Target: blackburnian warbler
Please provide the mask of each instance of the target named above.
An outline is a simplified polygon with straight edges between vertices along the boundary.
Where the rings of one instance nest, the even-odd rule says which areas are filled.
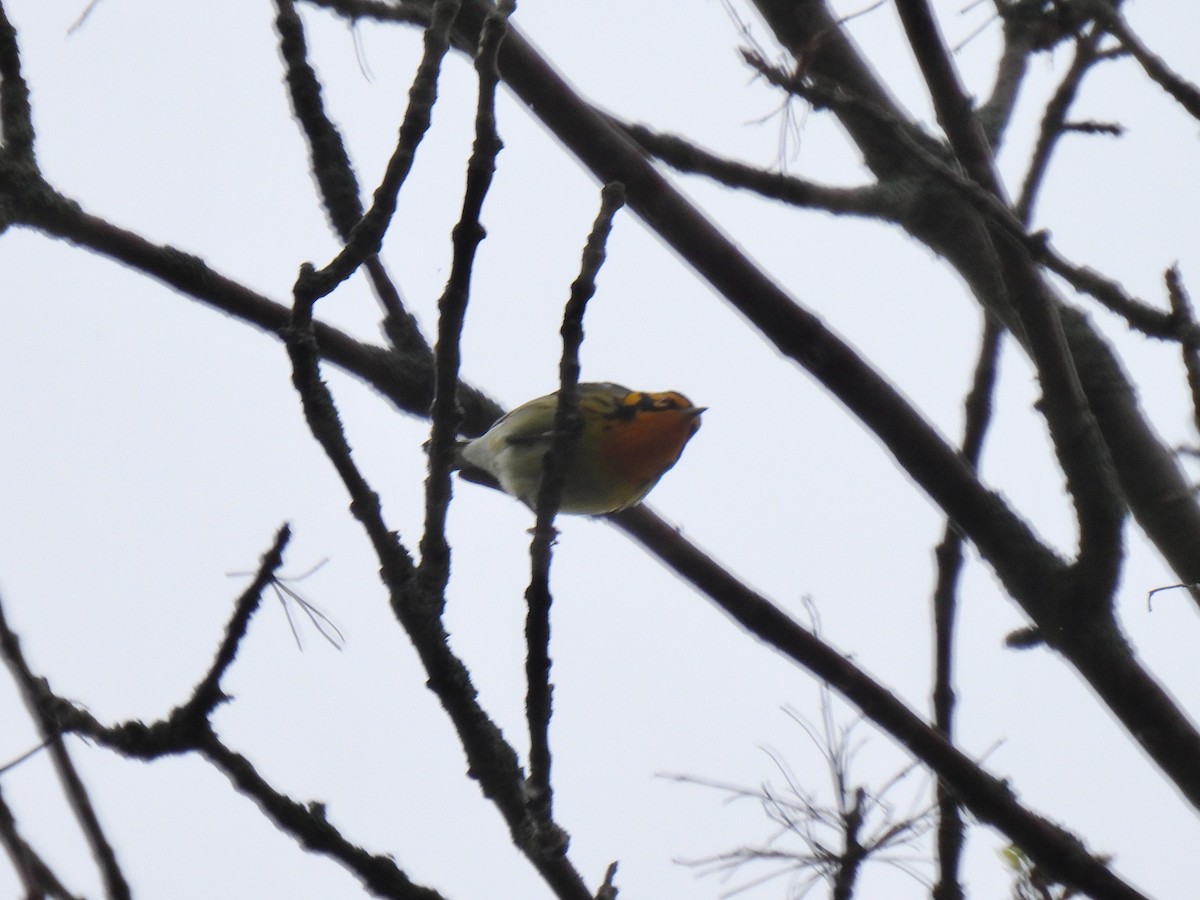
[[[579,411],[583,426],[568,463],[559,512],[571,514],[599,515],[624,509],[640,502],[679,458],[686,443],[700,427],[700,416],[706,408],[694,406],[684,395],[672,391],[656,393],[636,392],[612,383],[582,383],[578,385]],[[508,412],[482,436],[459,443],[457,466],[465,479],[497,487],[534,508],[543,473],[543,460],[551,445],[558,392],[530,401]]]

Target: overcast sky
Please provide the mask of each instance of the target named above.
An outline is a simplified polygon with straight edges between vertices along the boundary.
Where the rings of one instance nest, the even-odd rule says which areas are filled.
[[[349,840],[394,857],[411,877],[452,897],[550,897],[465,769],[459,745],[386,601],[374,560],[330,466],[305,427],[282,344],[125,268],[31,232],[11,229],[0,238],[0,596],[36,670],[103,721],[158,718],[184,700],[210,660],[233,600],[284,520],[295,530],[284,571],[298,574],[329,558],[301,587],[347,634],[340,654],[308,630],[299,653],[279,605],[264,605],[225,684],[235,699],[214,718],[223,738],[298,802],[320,801]],[[944,520],[869,434],[792,362],[783,359],[627,211],[619,214],[586,325],[583,378],[684,393],[709,409],[703,427],[649,503],[797,618],[811,598],[827,638],[919,711],[929,710],[932,553]],[[571,858],[593,885],[619,859],[621,897],[702,900],[751,881],[766,870],[746,869],[723,881],[679,863],[767,840],[774,830],[759,807],[664,775],[787,788],[777,756],[804,786],[827,797],[828,775],[818,749],[785,709],[818,723],[818,687],[808,674],[767,650],[602,521],[562,520],[553,576],[557,816],[573,837]],[[49,181],[94,214],[202,257],[217,270],[283,303],[301,262],[325,263],[337,250],[308,175],[305,147],[290,117],[268,2],[160,3],[106,0],[69,36],[82,4],[11,0],[38,129],[38,158]],[[1184,897],[1194,890],[1197,820],[1073,673],[1047,651],[1005,651],[1003,636],[1026,622],[975,560],[962,587],[959,741],[1034,809],[1076,831],[1152,897]],[[829,118],[793,106],[794,129],[780,116],[780,99],[743,66],[739,29],[721,2],[527,2],[513,21],[595,104],[753,163],[788,170],[839,185],[865,183],[857,156]],[[876,363],[952,441],[961,435],[961,401],[974,361],[981,317],[957,279],[923,248],[882,226],[793,210],[680,178],[688,193],[785,287]],[[503,91],[497,115],[505,146],[488,204],[464,341],[464,376],[510,406],[556,387],[560,315],[599,201],[596,183],[523,108]],[[1054,164],[1037,218],[1067,256],[1101,268],[1147,299],[1162,301],[1161,271],[1176,260],[1198,294],[1196,125],[1123,61],[1100,70],[1083,94],[1078,116],[1121,121],[1131,129],[1122,140],[1068,138]],[[335,863],[304,853],[211,768],[192,758],[144,765],[69,742],[137,896],[174,898],[359,897],[359,883]],[[462,483],[449,516],[454,559],[446,622],[487,709],[524,754],[523,629],[530,512],[507,497]],[[473,123],[475,79],[468,61],[456,55],[444,67],[434,124],[403,193],[383,256],[428,334],[445,279]],[[364,185],[373,187],[391,150],[421,44],[416,29],[363,26],[357,36],[324,12],[303,9],[313,58]],[[1068,504],[1033,405],[1037,392],[1027,363],[1009,347],[983,474],[1064,554],[1075,544]],[[421,530],[424,423],[402,415],[360,383],[326,368],[358,463],[381,496],[389,524],[414,551]],[[1196,612],[1185,595],[1163,595],[1148,615],[1145,592],[1174,580],[1134,532],[1119,607],[1143,659],[1187,710],[1198,708]],[[100,884],[44,754],[3,775],[1,784],[28,837],[78,892],[97,896]],[[1196,443],[1176,354],[1097,311],[1169,444]],[[898,97],[922,115],[927,106],[887,5],[849,26]],[[1187,5],[1141,0],[1127,14],[1145,41],[1195,81],[1196,23]],[[1042,104],[1071,54],[1038,57],[1000,166],[1016,191]],[[359,276],[319,306],[319,315],[363,339],[378,340],[378,307]],[[994,832],[971,830],[965,875],[971,897],[1002,897],[1008,886]],[[853,775],[874,787],[908,764],[888,738],[863,724]],[[0,763],[34,746],[36,735],[10,681],[0,678]],[[972,91],[986,95],[1000,39],[994,22],[957,55]],[[892,868],[866,872],[861,897],[922,898],[928,889]],[[969,36],[988,14],[937,1],[951,44]],[[915,778],[894,796],[902,811],[927,787]],[[784,897],[787,876],[739,896]],[[19,890],[10,867],[0,864],[0,898]]]

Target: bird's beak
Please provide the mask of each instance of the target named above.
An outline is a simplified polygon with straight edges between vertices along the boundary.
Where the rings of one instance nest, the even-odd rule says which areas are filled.
[[[709,408],[706,407],[694,407],[686,411],[687,416],[690,418],[697,418]]]

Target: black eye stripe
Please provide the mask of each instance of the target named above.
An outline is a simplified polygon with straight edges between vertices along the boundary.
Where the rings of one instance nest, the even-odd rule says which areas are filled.
[[[614,408],[606,417],[622,421],[631,421],[637,413],[637,407],[632,404],[621,404]]]
[[[679,395],[673,393],[659,396],[639,392],[632,394],[605,416],[609,418],[625,421],[631,420],[640,412],[674,411],[686,408],[691,405]]]

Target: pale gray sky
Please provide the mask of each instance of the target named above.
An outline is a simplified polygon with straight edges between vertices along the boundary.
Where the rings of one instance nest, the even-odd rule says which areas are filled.
[[[394,857],[412,878],[456,898],[549,896],[465,771],[461,750],[384,598],[372,556],[329,464],[306,431],[281,344],[115,264],[23,230],[0,238],[0,279],[6,294],[0,339],[0,596],[35,668],[103,720],[158,717],[183,700],[209,661],[233,599],[282,520],[294,528],[286,572],[331,560],[301,587],[348,635],[340,654],[309,633],[300,654],[275,603],[265,604],[225,685],[236,698],[215,717],[222,736],[297,801],[319,800],[350,840]],[[681,391],[711,410],[683,457],[649,502],[748,581],[798,617],[811,596],[828,639],[919,711],[929,708],[932,554],[943,520],[871,436],[803,372],[779,357],[628,212],[619,214],[586,326],[584,378]],[[556,803],[576,863],[594,884],[615,858],[623,897],[702,900],[750,880],[753,869],[722,883],[677,863],[764,840],[773,830],[757,807],[659,777],[670,772],[751,785],[783,781],[764,748],[777,752],[810,788],[827,790],[825,765],[783,706],[817,720],[817,687],[810,676],[758,644],[606,524],[564,520],[553,573]],[[16,0],[4,6],[19,31],[46,177],[98,216],[201,256],[222,272],[284,303],[299,265],[337,252],[307,174],[304,146],[289,114],[268,3],[169,4],[107,0],[69,37],[79,4]],[[1034,809],[1077,831],[1152,897],[1185,897],[1195,886],[1196,820],[1074,674],[1048,653],[1003,650],[1003,635],[1025,622],[976,562],[962,588],[960,741]],[[877,364],[954,441],[976,348],[979,315],[960,285],[926,250],[880,226],[787,209],[695,181],[679,182],[769,273]],[[522,3],[513,22],[596,104],[759,165],[778,163],[779,101],[738,59],[739,32],[720,2]],[[556,386],[561,311],[599,201],[596,183],[508,93],[497,111],[505,146],[489,202],[463,347],[465,376],[511,406]],[[1163,268],[1178,260],[1186,279],[1200,274],[1196,125],[1122,62],[1090,81],[1079,114],[1127,124],[1122,140],[1067,138],[1052,170],[1038,218],[1062,251],[1158,302]],[[212,770],[193,759],[142,765],[70,742],[136,895],[154,898],[358,897],[362,889],[339,865],[305,854]],[[459,484],[449,520],[455,561],[446,622],[488,709],[524,753],[523,630],[530,512],[502,495]],[[385,260],[427,330],[446,277],[472,126],[475,78],[465,59],[447,62],[434,119],[385,245]],[[415,29],[362,27],[363,77],[349,29],[319,11],[303,9],[311,52],[365,188],[373,186],[391,149],[421,42]],[[1031,370],[1009,348],[984,475],[1059,548],[1073,547],[1070,512],[1035,412]],[[357,461],[380,494],[390,524],[413,549],[421,529],[424,423],[400,415],[367,388],[327,368]],[[1165,595],[1147,615],[1145,591],[1174,580],[1133,535],[1121,615],[1145,660],[1188,710],[1200,705],[1194,662],[1198,620],[1186,597]],[[2,787],[31,840],[81,893],[96,896],[99,883],[44,755],[3,775]],[[1093,318],[1118,344],[1168,442],[1194,442],[1176,352],[1138,338],[1101,310]],[[788,170],[844,185],[866,180],[833,122],[800,109]],[[888,6],[856,19],[850,29],[910,108],[926,107]],[[1143,39],[1177,66],[1194,66],[1195,23],[1186,5],[1142,1],[1127,12]],[[1040,104],[1069,60],[1068,51],[1038,58],[1001,165],[1009,179],[1022,173]],[[363,339],[377,338],[378,308],[359,277],[321,304],[319,314]],[[966,872],[971,897],[1002,897],[1009,880],[995,852],[1004,841],[980,827],[971,831]],[[36,737],[10,682],[0,678],[0,763],[29,749]],[[866,727],[855,774],[876,785],[906,763],[888,738]],[[957,56],[973,91],[985,95],[999,40],[994,24]],[[890,869],[865,874],[861,897],[921,898],[927,889]],[[951,42],[969,35],[985,12],[937,2]],[[8,865],[0,865],[0,898],[18,890]],[[784,897],[783,880],[740,896]]]

